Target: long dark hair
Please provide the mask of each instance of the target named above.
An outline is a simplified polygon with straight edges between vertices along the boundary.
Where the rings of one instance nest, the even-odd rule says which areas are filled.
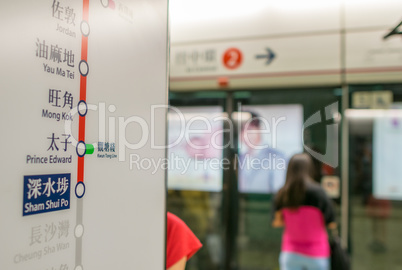
[[[312,179],[313,165],[311,157],[305,153],[296,154],[290,159],[287,170],[286,179],[285,185],[279,190],[276,199],[276,203],[284,207],[295,208],[300,207],[303,203],[305,198],[306,186],[306,181],[310,181]]]

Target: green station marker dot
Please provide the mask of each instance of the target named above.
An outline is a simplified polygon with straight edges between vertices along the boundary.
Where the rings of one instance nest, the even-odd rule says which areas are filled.
[[[91,144],[86,144],[86,150],[85,154],[89,154],[89,155],[94,153],[94,146]]]

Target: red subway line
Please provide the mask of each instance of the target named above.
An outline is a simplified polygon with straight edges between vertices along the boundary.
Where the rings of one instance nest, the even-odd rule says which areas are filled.
[[[84,182],[84,156],[78,156],[77,178],[77,182]],[[87,80],[86,76],[80,75],[80,101],[86,101],[86,96]],[[81,48],[81,60],[85,60],[87,63],[88,49],[88,37],[83,35],[82,35]],[[85,142],[85,116],[80,116],[79,119],[79,137],[78,135],[79,141]],[[89,0],[83,0],[83,21],[89,22]]]

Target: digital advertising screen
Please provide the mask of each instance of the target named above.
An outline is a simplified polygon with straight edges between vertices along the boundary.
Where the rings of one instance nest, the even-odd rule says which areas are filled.
[[[290,105],[272,105],[250,106],[242,106],[240,114],[239,113],[241,126],[239,133],[238,162],[238,188],[240,193],[275,193],[284,185],[286,173],[287,164],[292,155],[303,151],[302,137],[303,123],[303,109],[302,105],[296,104]]]
[[[169,109],[168,120],[168,188],[175,190],[196,190],[203,191],[218,192],[222,190],[222,179],[223,167],[229,165],[223,158],[223,116],[221,107],[174,107]]]

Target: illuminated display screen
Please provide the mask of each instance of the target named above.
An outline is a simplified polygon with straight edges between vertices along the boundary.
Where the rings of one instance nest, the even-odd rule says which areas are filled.
[[[261,106],[243,106],[241,115],[247,116],[245,117],[241,116],[241,130],[239,136],[238,173],[238,187],[240,192],[245,193],[274,193],[282,187],[285,181],[286,171],[288,161],[293,154],[303,152],[302,137],[303,109],[301,105],[263,105]]]
[[[169,110],[168,155],[169,162],[168,167],[168,188],[179,190],[191,190],[212,191],[217,192],[222,190],[222,179],[223,167],[228,165],[223,158],[223,115],[220,107],[180,107],[180,112],[175,108]]]

